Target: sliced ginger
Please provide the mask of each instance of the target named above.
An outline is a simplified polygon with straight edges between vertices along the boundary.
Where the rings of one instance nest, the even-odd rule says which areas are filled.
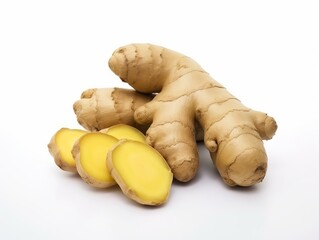
[[[108,128],[100,130],[100,132],[105,133],[114,137],[120,140],[121,139],[126,139],[133,140],[141,142],[146,143],[146,136],[136,128],[125,124],[118,124]]]
[[[79,174],[85,182],[95,187],[106,188],[117,184],[110,174],[107,168],[106,163],[107,154],[111,147],[115,145],[119,141],[112,136],[97,132],[93,133],[89,133],[81,137],[75,144],[73,148],[72,153],[75,159],[76,163],[76,167]]]
[[[124,194],[133,200],[141,204],[148,205],[160,205],[166,202],[169,195],[173,177],[173,175],[168,165],[164,159],[155,149],[148,145],[137,141],[127,140],[120,140],[120,142],[114,146],[107,156],[107,166],[112,176],[116,181],[122,190]]]
[[[58,131],[57,131],[51,139],[50,143],[48,145],[49,151],[51,155],[52,155],[54,159],[56,164],[63,170],[72,172],[76,172],[76,166],[75,161],[71,153],[71,151],[76,140],[82,136],[87,133],[87,131],[76,129],[62,128]]]

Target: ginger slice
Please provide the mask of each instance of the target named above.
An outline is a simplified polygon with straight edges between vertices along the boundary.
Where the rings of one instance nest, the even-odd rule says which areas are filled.
[[[120,140],[121,139],[126,139],[133,140],[141,142],[146,143],[146,136],[136,128],[133,127],[125,124],[117,124],[115,125],[105,129],[100,130],[100,132],[105,133],[114,137]]]
[[[137,141],[129,140],[120,140],[110,151],[107,158],[107,165],[111,174],[122,190],[124,194],[133,200],[141,204],[148,205],[160,205],[166,202],[168,198],[173,178],[173,175],[170,168],[165,160],[160,153],[149,145]]]
[[[112,186],[116,184],[115,180],[113,179],[108,170],[106,164],[106,159],[109,149],[119,141],[117,139],[109,135],[97,132],[93,133],[88,133],[76,141],[72,150],[72,153],[75,159],[76,165],[77,170],[82,179],[87,183],[92,186],[100,188],[106,188]]]
[[[87,131],[76,129],[62,128],[54,134],[50,141],[48,145],[48,148],[50,153],[53,157],[57,166],[58,166],[63,170],[73,172],[77,172],[76,167],[75,161],[72,155],[71,151],[76,140],[80,138],[82,136],[87,133]]]

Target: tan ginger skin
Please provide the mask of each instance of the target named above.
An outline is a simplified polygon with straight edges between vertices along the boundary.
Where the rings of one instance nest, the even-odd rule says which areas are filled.
[[[141,125],[136,122],[134,118],[134,111],[141,106],[152,100],[155,95],[151,94],[144,94],[137,92],[134,90],[118,88],[92,88],[84,91],[81,95],[81,99],[75,102],[73,106],[78,122],[86,129],[90,131],[100,131],[105,132],[105,129],[112,127],[119,124],[124,124],[132,126],[140,130],[145,133],[149,126],[150,125]],[[196,132],[196,137],[197,141],[203,141],[203,131],[197,122],[195,122]]]
[[[141,94],[135,91],[117,88],[93,88],[85,91],[81,94],[81,99],[75,102],[73,106],[75,114],[76,113],[78,122],[86,129],[90,131],[98,131],[120,123],[129,125],[137,128],[144,132],[148,128],[135,122],[133,112],[139,107],[152,100],[154,96],[150,94]]]
[[[158,93],[152,100],[134,110],[134,120],[141,125],[150,125],[147,131],[147,141],[163,155],[171,168],[175,178],[180,181],[187,182],[195,176],[198,168],[198,155],[195,136],[195,123],[199,122],[204,132],[204,141],[216,167],[226,184],[231,185],[250,186],[262,181],[265,176],[267,168],[267,157],[262,140],[271,139],[275,133],[277,128],[275,120],[266,114],[248,108],[216,81],[197,63],[187,56],[159,46],[148,44],[132,44],[120,48],[115,51],[109,61],[109,65],[113,72],[139,92],[144,93]],[[81,108],[81,104],[77,101],[75,110]]]

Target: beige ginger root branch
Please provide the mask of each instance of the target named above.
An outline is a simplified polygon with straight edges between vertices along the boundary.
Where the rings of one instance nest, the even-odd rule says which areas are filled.
[[[118,124],[124,124],[132,126],[138,129],[144,134],[150,125],[142,125],[137,123],[134,118],[134,111],[153,99],[154,95],[150,94],[143,94],[133,90],[117,88],[97,88],[85,90],[81,95],[81,99],[77,100],[73,105],[73,108],[79,123],[86,129],[90,131],[100,131],[105,132],[107,128],[111,127]],[[203,141],[203,131],[197,122],[195,122],[196,136],[197,141]]]
[[[216,167],[225,182],[229,185],[251,186],[263,180],[267,167],[267,157],[262,140],[271,139],[277,128],[275,120],[267,114],[253,110],[245,106],[235,97],[228,92],[221,84],[216,81],[197,63],[187,56],[159,46],[148,44],[132,44],[120,48],[115,51],[109,61],[109,65],[112,71],[136,90],[143,93],[158,93],[152,100],[135,110],[134,117],[135,121],[142,125],[151,125],[147,131],[147,141],[164,156],[172,170],[176,179],[186,182],[190,180],[195,176],[198,166],[198,155],[195,138],[195,120],[199,122],[204,131],[204,139],[206,147],[210,152]],[[123,104],[130,102],[122,99]]]
[[[124,139],[119,141],[109,152],[107,158],[107,166],[111,174],[118,184],[125,195],[138,203],[146,205],[160,205],[166,202],[168,198],[173,178],[173,175],[165,159],[155,149],[144,143],[137,141]]]
[[[83,92],[80,99],[73,104],[73,108],[79,123],[86,129],[90,131],[98,131],[112,126],[118,124],[126,124],[137,128],[144,132],[147,127],[139,124],[134,120],[134,110],[152,100],[154,96],[151,94],[142,94],[132,90],[115,88],[101,88],[99,89],[89,89]]]

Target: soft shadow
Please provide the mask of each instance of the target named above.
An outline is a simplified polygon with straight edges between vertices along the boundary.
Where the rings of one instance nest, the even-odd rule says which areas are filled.
[[[84,188],[89,191],[92,192],[99,194],[114,194],[118,192],[121,193],[121,190],[118,185],[116,185],[106,188],[100,188],[92,186],[88,184],[83,181],[82,180],[83,184],[82,183],[83,188]]]
[[[204,176],[207,177],[207,176],[214,181],[220,179],[220,176],[217,170],[214,165],[209,152],[206,148],[203,142],[201,142],[196,145],[198,145],[199,157],[199,169],[198,174],[200,179],[201,178]]]
[[[146,209],[152,211],[158,210],[164,207],[165,207],[166,204],[168,204],[169,200],[163,204],[161,205],[146,205],[140,204],[132,200],[130,201],[133,206],[134,204],[134,207],[138,207],[142,209]],[[130,200],[129,198],[128,200]]]
[[[239,186],[232,186],[234,187],[229,186],[224,183],[225,188],[226,188],[231,191],[243,193],[255,193],[259,191],[260,191],[260,187],[256,185],[251,186],[247,187]]]
[[[136,207],[143,209],[147,209],[154,210],[160,209],[166,205],[170,200],[170,196],[168,199],[164,204],[156,206],[149,205],[145,205],[138,203],[135,201],[126,196],[118,185],[116,185],[106,188],[98,188],[90,185],[84,182],[78,173],[67,172],[63,171],[62,174],[65,173],[64,176],[65,178],[70,180],[71,181],[77,181],[80,185],[80,187],[87,191],[98,194],[102,194],[109,195],[107,194],[117,195],[117,197],[125,202],[130,205]]]
[[[78,181],[78,182],[81,186],[83,188],[88,191],[92,192],[101,193],[101,194],[103,193],[108,194],[106,193],[111,193],[113,194],[115,192],[121,191],[118,185],[116,185],[106,188],[100,188],[92,186],[88,184],[82,179],[78,173],[74,173],[68,172],[65,176],[65,178],[69,179],[72,181]]]
[[[200,181],[200,178],[198,172],[197,174],[194,178],[187,182],[182,182],[178,180],[177,181],[174,177],[173,182],[172,184],[179,187],[185,187],[193,185]]]
[[[181,182],[175,179],[174,178],[173,184],[179,187],[187,187],[196,184],[201,181],[205,178],[209,178],[209,180],[213,181],[220,180],[220,177],[218,172],[215,167],[211,158],[209,152],[206,148],[203,142],[197,142],[199,157],[199,165],[198,170],[194,178],[187,182]]]
[[[117,195],[118,198],[123,201],[132,206],[144,209],[149,209],[153,210],[158,209],[166,205],[169,200],[169,198],[166,203],[163,204],[158,206],[146,205],[141,204],[131,199],[124,194],[119,186],[117,185],[112,186],[108,188],[98,188],[91,186],[87,184],[84,184],[84,186],[88,191],[93,192],[99,194],[108,194]]]
[[[166,202],[160,205],[147,205],[139,203],[133,200],[128,197],[123,193],[122,192],[120,188],[118,186],[118,190],[120,190],[116,193],[120,199],[121,200],[133,207],[139,208],[141,209],[145,209],[154,211],[160,209],[165,206],[167,205],[170,200],[170,196]]]
[[[77,174],[79,173],[76,173],[68,172],[65,177],[71,179],[81,179],[81,177]]]
[[[225,183],[214,165],[209,152],[206,148],[204,142],[200,142],[196,145],[198,145],[199,156],[200,162],[198,173],[195,179],[195,183],[201,179],[205,177],[206,179],[207,177],[212,181],[216,181],[226,189],[230,191],[246,193],[255,193],[261,190],[263,188],[259,185],[263,183],[261,183],[251,186],[247,187],[239,186],[232,186],[234,187],[229,186]]]

